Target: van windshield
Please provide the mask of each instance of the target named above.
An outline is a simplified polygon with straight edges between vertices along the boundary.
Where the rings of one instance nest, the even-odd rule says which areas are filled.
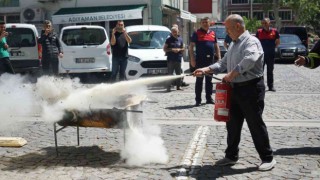
[[[68,46],[72,46],[91,45],[100,45],[104,43],[106,39],[106,37],[105,33],[103,29],[83,28],[81,29],[67,29],[63,31],[62,39],[63,43],[67,45]]]
[[[129,44],[129,48],[134,49],[162,49],[164,45],[165,41],[170,34],[170,32],[166,31],[134,31],[128,33],[132,40],[133,41]]]
[[[10,33],[9,34],[7,38],[7,42],[10,48],[11,47],[32,47],[36,46],[36,39],[35,34],[32,29],[26,28],[6,28],[6,31]]]
[[[214,27],[210,27],[210,31],[211,30],[215,32],[217,38],[220,39],[225,39],[226,35],[227,35],[226,30],[224,26],[217,26],[219,27],[215,26]]]

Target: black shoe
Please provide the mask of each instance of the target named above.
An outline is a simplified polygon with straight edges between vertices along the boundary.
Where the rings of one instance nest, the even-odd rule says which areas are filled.
[[[190,85],[184,82],[182,82],[181,86],[184,87],[188,86]]]
[[[202,104],[200,102],[196,102],[195,106],[200,106]]]
[[[176,90],[179,90],[183,91],[183,89],[179,87],[177,87]]]
[[[168,87],[166,91],[168,92],[171,92],[171,86],[169,89]]]
[[[213,100],[208,100],[210,101],[206,101],[206,104],[215,104]]]
[[[269,87],[269,91],[277,92],[275,91],[277,90],[273,87]]]

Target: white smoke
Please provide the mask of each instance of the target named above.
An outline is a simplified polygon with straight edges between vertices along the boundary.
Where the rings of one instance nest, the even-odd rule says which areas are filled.
[[[180,76],[172,76],[140,79],[132,81],[124,81],[113,84],[99,84],[92,87],[80,83],[78,79],[65,79],[45,76],[38,78],[37,83],[33,84],[28,82],[28,77],[19,75],[4,74],[0,76],[0,118],[0,130],[9,130],[13,123],[17,129],[17,121],[23,121],[23,117],[28,116],[40,115],[42,121],[53,122],[61,120],[66,110],[73,110],[86,111],[95,108],[111,108],[116,107],[120,108],[118,102],[121,96],[132,95],[140,96],[145,95],[148,85],[174,79]],[[168,159],[164,145],[160,135],[160,127],[148,125],[144,122],[144,129],[139,129],[131,128],[128,132],[126,147],[121,152],[122,158],[127,159],[128,165],[141,165],[149,163],[166,163]]]

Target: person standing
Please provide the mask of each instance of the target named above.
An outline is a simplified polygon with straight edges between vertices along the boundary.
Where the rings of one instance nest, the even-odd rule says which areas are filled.
[[[168,74],[171,75],[175,72],[176,75],[181,75],[181,64],[184,48],[183,40],[182,39],[179,35],[179,31],[177,27],[175,26],[174,25],[171,29],[171,34],[166,40],[163,49],[166,54],[167,58]],[[182,79],[180,78],[176,80],[177,90],[182,90],[181,87]],[[171,90],[171,83],[172,82],[168,83],[167,90],[169,93]]]
[[[195,70],[193,74],[196,76],[201,76],[205,73],[219,73],[227,70],[227,74],[223,77],[223,81],[230,83],[232,90],[231,98],[230,119],[226,124],[227,132],[227,147],[225,153],[225,158],[218,160],[215,164],[219,166],[232,165],[236,164],[239,158],[239,145],[241,137],[241,131],[245,118],[253,140],[253,142],[262,162],[258,169],[264,171],[272,169],[276,164],[270,144],[267,129],[262,117],[264,107],[265,87],[263,76],[263,63],[264,53],[260,41],[249,33],[245,28],[245,24],[243,18],[237,14],[233,14],[228,16],[225,22],[227,32],[234,42],[230,44],[228,53],[219,61],[213,65]]]
[[[43,29],[41,32],[41,36],[38,40],[38,41],[42,46],[42,59],[41,59],[43,74],[46,75],[53,75],[57,76],[59,73],[59,58],[63,58],[63,52],[58,36],[54,31],[51,21],[47,20],[45,20],[43,25]]]
[[[127,33],[124,27],[124,22],[120,19],[117,23],[116,27],[112,30],[111,44],[112,50],[112,67],[111,82],[115,82],[116,81],[116,77],[119,71],[119,80],[126,80],[125,71],[127,66],[128,52],[128,44],[131,43],[132,39],[130,37]]]
[[[7,32],[6,31],[6,27],[5,22],[1,21],[0,24],[0,75],[4,73],[9,73],[14,74],[14,70],[11,64],[10,60],[9,56],[10,57],[8,50],[9,47],[7,43],[6,38],[7,37],[9,33]]]
[[[200,68],[208,66],[214,62],[214,57],[215,53],[219,60],[221,59],[220,50],[217,41],[215,32],[209,29],[210,23],[209,19],[210,18],[206,17],[201,19],[201,28],[194,32],[191,38],[191,42],[189,47],[190,57],[191,66],[196,68]],[[195,92],[196,97],[195,98],[196,102],[195,106],[200,106],[202,101],[201,96],[203,85],[203,80],[205,77],[205,81],[206,103],[209,104],[214,104],[212,97],[213,86],[212,83],[212,76],[207,76],[203,77],[196,77]],[[196,56],[194,56],[194,47],[196,47]]]
[[[280,43],[280,37],[278,31],[275,29],[270,27],[270,19],[268,18],[264,18],[261,22],[262,26],[263,27],[256,32],[256,36],[260,41],[262,45],[264,52],[264,66],[267,65],[267,84],[270,92],[271,91],[277,91],[274,87],[274,77],[273,73],[275,60],[274,61],[275,55],[275,49]]]
[[[300,66],[304,66],[311,69],[314,69],[320,66],[320,41],[317,41],[315,45],[314,45],[310,51],[307,56],[298,56],[298,57],[295,61],[295,65],[299,67]]]

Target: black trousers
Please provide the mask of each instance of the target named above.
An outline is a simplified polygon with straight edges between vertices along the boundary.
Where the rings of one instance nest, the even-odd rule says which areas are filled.
[[[196,95],[195,99],[197,103],[201,103],[201,97],[203,86],[203,79],[205,79],[205,84],[206,100],[208,101],[212,101],[212,92],[213,90],[212,77],[208,76],[203,76],[205,77],[198,77],[196,78],[195,89],[195,95]],[[196,61],[196,65],[195,69],[206,67],[214,63],[213,57],[209,57],[207,58],[203,58],[198,61]]]
[[[262,118],[262,115],[264,107],[265,87],[263,77],[259,81],[252,84],[236,87],[238,86],[234,86],[232,90],[231,101],[230,121],[226,123],[228,132],[227,137],[227,142],[226,157],[233,160],[237,160],[239,157],[239,145],[241,137],[241,132],[244,120],[245,118],[247,123],[256,149],[259,154],[261,160],[266,162],[272,161],[273,157],[273,152],[270,145],[268,135],[267,128]]]
[[[41,61],[42,65],[43,74],[46,75],[53,75],[57,76],[59,73],[58,69],[59,67],[59,63],[58,54],[57,57],[43,57]]]
[[[3,58],[0,58],[0,75],[4,73],[8,73],[15,74],[14,70],[12,66],[9,58],[7,57]]]
[[[275,60],[274,59],[274,55],[272,55],[268,54],[270,55],[265,55],[264,60],[264,68],[266,64],[267,66],[267,84],[269,88],[272,88],[274,85],[274,77],[273,73]]]

